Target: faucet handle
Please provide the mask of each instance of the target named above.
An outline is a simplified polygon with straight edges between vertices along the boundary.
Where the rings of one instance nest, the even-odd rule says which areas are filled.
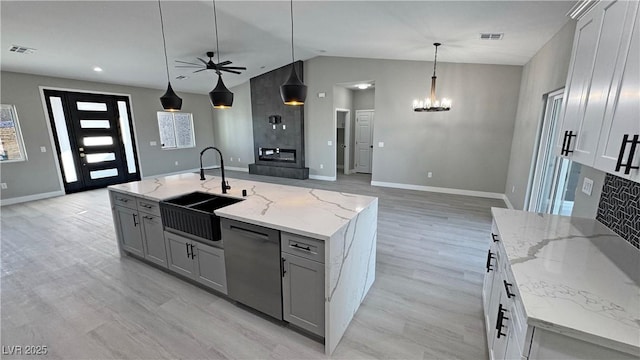
[[[229,181],[226,181],[225,188],[227,189],[231,189],[231,187],[228,182]]]

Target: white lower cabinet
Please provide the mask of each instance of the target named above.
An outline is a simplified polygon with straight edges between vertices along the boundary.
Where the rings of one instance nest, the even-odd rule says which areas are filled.
[[[167,231],[164,234],[166,245],[169,270],[173,271],[179,274],[192,279],[210,288],[227,295],[227,287],[224,254],[223,249],[213,247]]]
[[[140,214],[143,232],[144,248],[144,257],[149,261],[153,262],[166,268],[167,266],[167,259],[163,227],[160,216],[141,212]]]

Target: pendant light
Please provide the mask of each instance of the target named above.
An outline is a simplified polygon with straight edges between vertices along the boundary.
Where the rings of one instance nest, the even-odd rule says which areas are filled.
[[[426,98],[422,101],[416,100],[413,101],[413,107],[414,111],[419,112],[432,112],[449,111],[451,107],[451,100],[444,98],[440,101],[436,99],[436,73],[437,55],[438,47],[442,43],[434,43],[435,48],[434,65],[434,69],[432,77],[430,97]]]
[[[293,0],[290,0],[291,33],[291,51],[292,57],[291,72],[288,79],[280,88],[281,97],[285,105],[291,105],[295,106],[299,105],[303,105],[306,98],[307,90],[307,86],[303,83],[300,80],[295,69],[294,51],[293,34]]]
[[[160,0],[158,0],[159,11],[160,15],[162,35],[163,41],[165,61],[168,84],[165,94],[160,97],[160,99],[163,109],[167,111],[177,111],[181,110],[182,103],[182,99],[175,93],[171,86],[169,73],[168,69],[168,65],[166,45],[162,12]]]
[[[213,107],[217,109],[226,109],[232,107],[234,94],[226,87],[222,79],[221,71],[216,70],[216,74],[218,75],[218,79],[216,87],[209,93],[210,100]],[[218,35],[217,22],[217,16],[216,9],[215,0],[213,0],[214,19],[215,29],[216,46],[217,60],[218,64],[220,64]]]

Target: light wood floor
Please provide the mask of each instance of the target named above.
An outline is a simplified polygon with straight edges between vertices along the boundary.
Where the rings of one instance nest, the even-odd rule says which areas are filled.
[[[147,358],[310,359],[324,358],[323,345],[202,289],[134,259],[118,255],[107,193],[104,189],[9,206],[1,207],[1,343],[4,348],[14,345],[47,345],[50,358],[79,359]],[[387,359],[485,359],[487,355],[482,309],[481,290],[491,222],[490,206],[504,207],[503,201],[470,197],[374,187],[369,186],[370,177],[363,175],[340,176],[337,182],[289,180],[256,176],[230,171],[228,176],[379,196],[379,213],[376,281],[332,357],[338,359],[382,358]]]

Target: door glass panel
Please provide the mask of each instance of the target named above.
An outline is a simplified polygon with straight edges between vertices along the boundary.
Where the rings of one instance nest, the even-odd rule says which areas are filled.
[[[132,132],[132,128],[130,119],[128,117],[128,112],[127,103],[124,101],[117,101],[118,108],[120,127],[122,130],[121,136],[125,150],[125,155],[129,174],[133,174],[137,172],[133,144],[131,136]]]
[[[72,183],[78,181],[73,155],[71,149],[67,127],[61,99],[60,97],[49,97],[52,110],[54,123],[60,149],[61,162],[62,162],[64,177],[66,183]]]
[[[107,129],[111,128],[109,120],[80,120],[80,124],[81,128],[92,128]]]
[[[91,102],[81,102],[79,101],[75,104],[77,104],[77,109],[83,111],[107,111],[107,104],[105,103]]]
[[[107,161],[114,161],[115,159],[115,153],[97,153],[93,154],[88,154],[86,155],[86,159],[87,163],[97,163]]]
[[[83,138],[83,142],[85,146],[95,146],[112,145],[113,143],[113,138],[110,136],[101,136],[97,137],[85,137]]]
[[[116,176],[118,175],[118,170],[115,168],[111,169],[99,170],[94,171],[90,171],[90,175],[91,179],[97,179]]]

